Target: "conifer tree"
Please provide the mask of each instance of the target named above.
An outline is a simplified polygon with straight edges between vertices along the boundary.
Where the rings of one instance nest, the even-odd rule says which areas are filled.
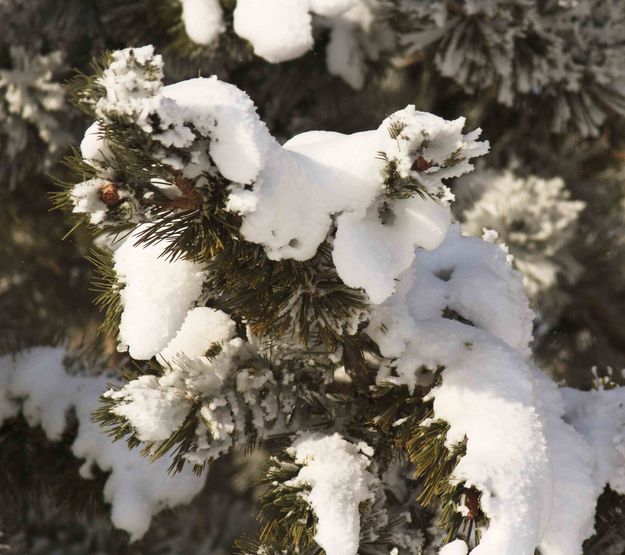
[[[0,281],[0,502],[0,540],[10,552],[317,554],[548,555],[621,552],[625,543],[623,523],[625,392],[621,387],[625,345],[620,319],[625,269],[622,120],[625,109],[625,7],[610,0],[547,1],[293,0],[125,0],[82,2],[0,0],[0,152],[6,263]]]

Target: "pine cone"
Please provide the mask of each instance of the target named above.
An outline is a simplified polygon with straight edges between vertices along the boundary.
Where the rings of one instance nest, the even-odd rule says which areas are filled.
[[[419,156],[414,162],[411,168],[412,170],[422,172],[430,168],[432,164],[428,161],[422,156]]]
[[[113,183],[106,183],[101,187],[100,192],[100,197],[102,201],[108,208],[112,208],[116,206],[120,203],[121,199],[119,194],[119,190],[118,186]]]

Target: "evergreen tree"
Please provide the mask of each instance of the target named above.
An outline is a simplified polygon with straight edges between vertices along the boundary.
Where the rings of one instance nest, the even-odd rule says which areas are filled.
[[[0,545],[14,553],[406,554],[479,555],[621,553],[625,544],[622,496],[625,492],[624,391],[625,338],[620,320],[625,272],[622,117],[625,112],[625,6],[613,0],[460,0],[140,0],[0,0],[0,149],[4,271],[0,278]]]

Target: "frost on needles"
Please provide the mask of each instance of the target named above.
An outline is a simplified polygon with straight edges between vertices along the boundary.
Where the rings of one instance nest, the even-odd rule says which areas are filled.
[[[531,364],[532,317],[519,275],[503,247],[464,235],[452,218],[446,180],[471,172],[474,159],[488,152],[479,130],[464,132],[464,118],[449,121],[409,106],[392,114],[375,130],[348,135],[322,131],[303,133],[279,145],[259,118],[247,94],[213,76],[164,86],[162,60],[149,46],[112,53],[97,66],[94,76],[80,76],[72,85],[74,102],[95,119],[81,145],[81,154],[70,162],[84,178],[58,199],[105,235],[97,261],[107,324],[144,373],[105,392],[94,417],[116,438],[124,437],[154,459],[169,455],[177,471],[190,464],[199,472],[218,457],[262,442],[273,455],[263,480],[267,487],[260,500],[261,535],[240,540],[240,553],[414,554],[425,553],[500,555],[575,555],[592,532],[596,501],[607,482],[616,492],[625,490],[619,469],[625,464],[619,425],[611,425],[599,439],[593,437],[607,392],[563,392]],[[609,391],[611,404],[625,397],[620,389]],[[609,452],[610,466],[597,464]]]

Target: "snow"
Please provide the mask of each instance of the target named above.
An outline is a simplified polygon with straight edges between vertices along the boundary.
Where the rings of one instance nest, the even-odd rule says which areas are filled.
[[[328,18],[336,18],[336,21],[330,19],[330,25],[340,25],[351,28],[334,39],[335,43],[328,60],[332,62],[331,72],[349,76],[347,82],[352,84],[351,80],[361,88],[362,84],[347,67],[348,59],[354,62],[354,56],[360,57],[363,53],[356,46],[350,32],[352,26],[340,17],[351,9],[361,4],[361,0],[238,0],[234,13],[234,29],[237,34],[251,43],[257,55],[272,63],[278,63],[292,60],[301,56],[314,46],[312,13]],[[353,70],[363,74],[362,67]]]
[[[223,13],[219,0],[181,0],[182,4],[182,20],[187,34],[190,39],[197,44],[206,45],[212,44],[224,30]]]
[[[162,145],[190,150],[190,161],[184,162],[161,152],[155,153],[173,167],[181,166],[191,178],[209,169],[210,162],[206,154],[206,141],[197,141],[197,133],[208,139],[214,136],[209,145],[210,157],[224,177],[236,183],[247,184],[253,182],[264,162],[266,152],[275,142],[260,119],[249,96],[233,85],[219,81],[216,77],[192,79],[162,87],[162,58],[153,54],[152,46],[125,50],[114,53],[114,61],[99,80],[106,89],[106,96],[96,103],[96,112],[101,123],[92,125],[87,131],[81,145],[83,158],[98,167],[107,153],[99,129],[110,122],[113,126],[119,117],[129,118]],[[156,118],[159,122],[158,129],[154,127]]]
[[[216,78],[196,79],[163,88],[161,81],[162,63],[149,48],[119,53],[101,81],[108,93],[96,109],[103,124],[122,115],[153,135],[157,157],[191,177],[200,191],[206,184],[205,175],[221,175],[228,195],[226,209],[241,215],[241,238],[262,246],[270,260],[309,260],[324,242],[332,248],[333,263],[345,285],[364,290],[370,301],[367,332],[387,361],[379,366],[377,383],[433,387],[425,400],[432,403],[434,419],[448,423],[447,446],[466,442],[466,452],[455,469],[452,481],[481,491],[481,507],[489,521],[474,555],[557,555],[579,553],[584,540],[592,534],[596,499],[607,482],[617,491],[625,491],[625,424],[622,418],[624,398],[621,390],[582,393],[559,389],[533,367],[530,348],[534,316],[506,246],[495,244],[499,231],[477,230],[486,240],[462,236],[460,226],[452,223],[446,180],[473,171],[473,160],[487,152],[489,144],[478,140],[480,129],[463,134],[465,119],[448,120],[408,107],[389,116],[377,129],[353,134],[306,132],[280,145],[269,133],[246,94]],[[123,305],[120,339],[135,359],[158,357],[163,374],[143,377],[105,395],[116,402],[113,412],[127,421],[141,441],[161,445],[182,425],[192,406],[197,407],[196,444],[184,455],[187,461],[200,465],[248,442],[251,427],[256,441],[281,428],[283,383],[264,363],[257,342],[236,337],[234,323],[227,314],[202,305],[203,266],[187,260],[161,257],[165,243],[146,247],[134,245],[141,226],[114,253]],[[316,542],[330,555],[353,555],[359,551],[360,503],[371,500],[376,486],[369,447],[353,444],[339,435],[305,433],[294,442],[291,452],[301,470],[290,486],[305,486],[303,496],[317,516]],[[260,46],[281,56],[302,38],[315,10],[346,21],[357,4],[305,0],[283,3],[247,0],[237,3],[241,25],[268,24],[277,13],[293,18],[296,41],[279,43],[284,24]],[[46,402],[34,401],[42,417],[25,402],[25,413],[46,421],[50,435],[59,434],[65,424],[57,407],[73,402],[71,387]],[[539,237],[562,229],[558,209],[554,220],[539,219]],[[468,545],[455,541],[441,550],[444,555],[467,555]],[[99,149],[93,129],[85,140],[86,157]],[[92,218],[99,212],[86,195],[76,197]],[[2,401],[3,413],[12,414],[11,401]],[[221,348],[213,357],[204,356],[215,343]],[[176,149],[189,151],[189,159],[181,160]],[[580,205],[568,206],[577,215]]]
[[[337,216],[333,258],[340,277],[348,285],[365,289],[374,304],[381,302],[393,292],[396,277],[411,264],[417,246],[431,250],[442,241],[451,218],[445,199],[444,179],[472,170],[469,158],[485,154],[489,144],[476,141],[478,132],[462,135],[463,119],[447,122],[441,118],[420,112],[411,106],[388,117],[377,130],[348,135],[307,132],[304,137],[294,137],[281,148],[268,150],[267,162],[252,191],[232,190],[229,206],[246,205],[241,232],[246,239],[263,245],[269,258],[305,260],[312,257],[330,230],[333,216]],[[379,209],[385,201],[383,179],[384,163],[396,162],[405,176],[419,181],[424,189],[439,198],[412,198],[387,202],[394,215],[393,221],[385,224],[379,219]],[[427,134],[430,144],[423,150],[433,164],[426,174],[411,169]],[[444,161],[458,151],[463,159],[453,168],[444,167]],[[405,127],[396,139],[390,138],[389,127],[398,123]],[[380,159],[379,152],[386,154],[388,162]]]
[[[201,295],[204,271],[200,264],[179,258],[173,261],[163,256],[163,251],[167,243],[160,242],[154,245],[136,245],[139,234],[144,230],[144,226],[138,226],[124,241],[114,254],[115,270],[122,287],[120,294],[123,306],[119,331],[119,338],[123,347],[127,347],[130,355],[137,360],[149,359],[167,347],[183,324],[192,305]]]
[[[379,303],[386,299],[395,290],[395,278],[412,263],[416,247],[435,248],[444,237],[451,218],[448,208],[431,200],[417,197],[394,202],[395,218],[391,226],[380,223],[378,203],[369,207],[363,218],[349,212],[339,216],[337,233],[334,245],[334,263],[341,278],[348,286],[365,288],[372,303]]]
[[[330,28],[330,41],[326,54],[327,66],[330,73],[338,76],[355,89],[361,89],[365,81],[367,58],[376,58],[380,50],[385,47],[385,41],[373,33],[374,19],[373,9],[366,0],[238,0],[234,13],[234,31],[243,38],[249,41],[257,55],[272,63],[280,63],[298,58],[314,47],[313,25]],[[313,18],[313,14],[320,17]]]
[[[237,34],[251,43],[256,54],[272,63],[278,63],[298,58],[311,49],[314,43],[312,32],[312,20],[309,10],[309,0],[238,0],[234,13],[234,29]]]
[[[395,138],[389,134],[385,135],[383,150],[389,157],[397,161],[400,174],[404,176],[414,175],[425,187],[440,191],[444,179],[460,176],[473,170],[471,159],[486,154],[490,144],[486,141],[478,141],[481,132],[479,128],[465,135],[462,132],[466,119],[462,117],[452,120],[446,120],[430,113],[417,111],[413,105],[388,117],[383,125],[394,124],[402,128]],[[429,167],[423,170],[416,170],[411,167],[418,155],[427,162]],[[450,162],[456,152],[455,162]]]
[[[163,65],[161,55],[155,55],[152,45],[138,48],[130,48],[114,51],[111,55],[113,60],[97,79],[97,83],[105,89],[105,95],[97,101],[95,108],[96,114],[101,119],[106,120],[112,116],[126,118],[132,118],[142,130],[149,134],[154,129],[149,119],[150,113],[158,103],[159,98],[157,94],[162,89]]]
[[[180,427],[195,405],[200,410],[194,427],[197,443],[184,453],[184,458],[191,464],[202,465],[230,451],[233,446],[249,446],[249,441],[262,439],[265,430],[271,429],[279,416],[275,382],[272,372],[260,363],[252,346],[238,337],[231,337],[233,333],[232,323],[222,312],[209,316],[215,325],[206,331],[212,340],[202,339],[202,344],[219,342],[222,348],[216,355],[209,357],[198,355],[199,348],[186,349],[184,354],[178,353],[173,360],[162,360],[162,374],[158,376],[143,376],[129,382],[121,388],[108,390],[104,396],[116,402],[111,411],[125,420],[140,440],[152,444],[155,450]],[[193,332],[199,330],[191,326]],[[288,403],[286,397],[281,400]]]
[[[118,401],[111,412],[126,419],[131,422],[137,437],[143,442],[166,441],[183,423],[192,406],[190,401],[180,392],[172,388],[164,389],[158,387],[158,379],[151,375],[143,375],[125,385],[121,391],[111,390],[107,391],[103,396]]]
[[[450,308],[501,340],[525,356],[530,354],[529,344],[532,338],[533,313],[524,294],[520,275],[510,267],[505,251],[494,245],[476,239],[461,236],[459,227],[455,225],[450,228],[444,242],[436,249],[430,251],[422,250],[417,253],[411,268],[400,276],[396,293],[385,302],[372,310],[368,332],[376,341],[384,355],[392,358],[402,356],[412,341],[412,325],[415,319],[425,321],[439,318],[445,308]],[[392,332],[385,333],[381,331],[392,325]]]
[[[347,2],[336,2],[334,11],[326,11],[327,18],[320,23],[330,28],[330,39],[326,52],[326,62],[329,73],[341,78],[354,89],[359,90],[363,88],[366,78],[368,60],[377,60],[383,50],[391,49],[394,44],[394,38],[390,30],[384,29],[376,12],[375,3],[364,0],[355,0],[346,10]],[[319,8],[312,8],[317,14],[324,15]]]
[[[346,12],[358,4],[359,4],[360,0],[310,0],[310,10],[319,15],[327,17],[336,17]]]
[[[100,193],[102,186],[106,184],[106,180],[99,178],[95,178],[87,181],[76,184],[71,191],[71,199],[74,205],[72,212],[88,214],[90,223],[97,225],[103,221],[106,216],[108,208],[105,203],[101,201]]]
[[[165,348],[159,354],[159,359],[163,361],[173,360],[177,354],[182,354],[188,357],[197,357],[205,355],[209,348],[216,343],[222,343],[231,339],[235,331],[235,323],[228,315],[221,311],[205,307],[197,307],[189,311],[181,327]]]
[[[434,418],[446,421],[451,425],[446,441],[451,446],[467,438],[467,450],[454,471],[454,479],[482,490],[481,507],[490,520],[479,546],[473,550],[474,554],[505,555],[531,553],[539,542],[549,506],[551,482],[550,463],[541,418],[536,412],[530,372],[518,355],[482,332],[467,330],[463,324],[451,321],[418,327],[419,341],[414,350],[421,348],[421,362],[430,368],[434,363],[446,365],[442,385],[434,389]],[[442,345],[447,345],[448,352],[441,356]],[[466,342],[474,345],[471,349],[463,346]],[[495,457],[492,449],[496,444],[497,449]]]
[[[264,163],[267,150],[276,144],[256,112],[255,106],[248,95],[233,85],[220,81],[214,76],[210,78],[196,78],[164,87],[163,96],[175,104],[165,107],[180,125],[189,122],[201,133],[206,136],[215,135],[215,139],[210,142],[210,155],[222,175],[235,183],[248,184],[255,180]],[[183,142],[181,146],[190,146],[191,143]],[[162,135],[159,139],[166,144]]]
[[[566,418],[577,431],[583,436],[590,445],[597,461],[595,480],[598,487],[602,488],[606,483],[617,493],[625,494],[625,387],[588,391],[580,391],[568,388],[562,390],[566,406]]]
[[[571,423],[569,417],[565,412],[564,394],[566,390],[559,389],[546,375],[535,369],[535,388],[539,397],[538,407],[544,418],[544,426],[552,469],[552,491],[551,510],[540,543],[540,552],[546,555],[561,555],[571,553],[581,553],[581,547],[585,539],[593,535],[597,499],[601,493],[605,484],[597,473],[597,465],[604,453],[593,452],[587,441]]]
[[[24,133],[35,130],[38,136],[46,145],[49,154],[58,154],[66,149],[68,143],[72,141],[70,134],[65,126],[63,116],[67,107],[63,85],[58,80],[58,75],[66,71],[64,53],[60,50],[55,50],[45,54],[35,54],[28,48],[8,43],[5,52],[3,66],[0,70],[0,96],[2,100],[1,116],[3,127],[3,134],[7,134],[8,147],[3,149],[11,155],[24,148]],[[53,161],[53,156],[47,158],[46,163]]]
[[[312,508],[317,519],[316,541],[328,555],[357,555],[359,546],[360,524],[359,505],[372,498],[372,492],[376,479],[368,470],[372,449],[365,444],[354,445],[337,433],[327,436],[320,434],[307,433],[301,435],[293,444],[289,451],[295,459],[296,464],[303,465],[296,478],[286,484],[294,486],[308,485],[311,491],[305,494],[305,498]]]
[[[467,555],[468,551],[468,547],[464,541],[458,539],[451,542],[443,547],[439,552],[440,555]]]
[[[279,145],[259,118],[248,95],[214,77],[193,79],[165,87],[161,87],[162,61],[149,47],[119,51],[101,79],[108,95],[97,102],[96,111],[105,123],[109,117],[129,117],[164,146],[190,150],[190,160],[182,161],[176,152],[155,153],[165,162],[193,177],[217,171],[230,182],[226,208],[242,216],[241,234],[246,240],[263,245],[269,259],[309,260],[336,226],[333,259],[341,279],[350,287],[365,289],[373,303],[380,303],[393,292],[397,276],[410,266],[417,248],[434,249],[443,239],[451,218],[448,203],[450,195],[443,182],[474,169],[471,160],[488,152],[488,143],[478,141],[479,129],[463,135],[464,118],[451,121],[408,107],[391,115],[375,130],[352,134],[310,132]],[[393,164],[401,177],[423,189],[424,199],[413,193],[411,198],[393,198],[386,172]],[[260,9],[255,2],[239,2],[236,9]],[[92,129],[87,136],[85,150],[93,152]],[[424,158],[428,167],[413,169],[416,159]],[[263,13],[271,13],[272,4],[263,2]],[[139,356],[151,356],[157,352],[152,347]],[[167,330],[162,337],[171,339],[173,330]],[[173,324],[178,329],[182,322],[178,317]],[[160,122],[158,129],[153,129],[154,120]],[[383,222],[381,212],[389,215]],[[291,10],[298,3],[290,1]],[[102,215],[95,209],[95,219]]]
[[[155,55],[151,46],[131,48],[115,52],[111,64],[99,79],[99,83],[106,89],[106,95],[96,102],[95,111],[101,123],[115,125],[119,118],[129,119],[163,146],[190,150],[190,161],[184,162],[176,155],[157,154],[172,167],[182,166],[190,176],[195,177],[208,168],[210,163],[205,151],[205,141],[197,141],[198,133],[206,138],[214,137],[209,146],[210,157],[223,176],[235,182],[245,184],[252,182],[263,164],[266,150],[275,142],[258,116],[253,103],[247,95],[234,86],[220,81],[216,77],[192,79],[163,87],[163,64],[160,56]],[[101,148],[101,142],[97,136],[98,127],[88,130],[82,145],[88,160]]]
[[[169,462],[165,459],[151,463],[135,451],[130,451],[122,441],[114,443],[91,420],[91,413],[97,408],[99,397],[111,380],[105,376],[90,376],[67,374],[64,364],[65,350],[61,348],[38,347],[21,353],[14,360],[9,357],[0,357],[0,383],[8,384],[6,391],[14,400],[21,400],[23,415],[31,426],[41,426],[50,440],[59,441],[65,428],[67,413],[73,408],[78,420],[77,436],[72,445],[72,453],[85,461],[80,470],[81,476],[86,479],[92,478],[92,465],[97,465],[102,471],[110,473],[104,488],[104,498],[111,506],[111,519],[114,526],[129,533],[132,541],[138,540],[147,532],[153,515],[165,508],[189,502],[203,488],[206,477],[199,477],[187,469],[176,475],[168,476]],[[2,410],[0,416],[11,417],[14,413]],[[14,407],[18,401],[12,401]]]
[[[495,230],[514,256],[516,267],[524,274],[526,289],[531,298],[555,285],[559,277],[572,284],[582,270],[566,247],[572,244],[577,229],[579,216],[585,205],[583,201],[572,200],[563,180],[558,178],[544,179],[534,176],[518,177],[510,171],[500,173],[482,170],[464,177],[456,183],[455,191],[460,202],[466,209],[462,211],[463,229],[469,235],[480,236],[484,227]],[[552,290],[548,292],[552,297],[558,293]]]
[[[102,169],[103,164],[111,155],[110,149],[106,145],[100,123],[96,121],[88,127],[80,144],[80,149],[83,159],[90,164],[98,169]]]
[[[553,3],[556,11],[547,9],[539,2],[512,2],[497,0],[463,2],[463,10],[446,0],[433,0],[429,2],[405,1],[400,3],[403,17],[410,22],[410,31],[402,33],[398,40],[408,56],[428,49],[430,62],[443,76],[451,78],[469,95],[492,89],[498,102],[509,107],[520,105],[521,98],[539,103],[546,97],[554,97],[555,110],[550,122],[554,131],[564,133],[572,120],[583,135],[597,136],[611,109],[623,113],[615,101],[606,104],[604,98],[622,98],[623,69],[622,65],[623,3],[610,0],[566,0]],[[473,40],[466,27],[472,23],[480,28],[480,40]],[[595,94],[596,86],[604,87],[604,94]],[[520,56],[525,56],[523,64],[516,63]]]
[[[365,82],[367,58],[376,59],[380,51],[391,47],[390,33],[382,34],[379,30],[380,24],[375,19],[374,9],[367,0],[237,0],[233,15],[233,28],[235,33],[250,43],[256,55],[271,63],[280,63],[295,59],[303,55],[314,47],[314,26],[330,28],[330,42],[327,49],[326,59],[329,72],[338,76],[355,89],[361,89]],[[197,44],[207,46],[215,42],[224,30],[223,11],[218,0],[182,0],[182,22],[189,39]]]
[[[339,20],[333,25],[329,44],[326,51],[327,67],[330,74],[342,77],[344,81],[357,90],[361,90],[364,85],[366,76],[365,59],[364,53],[355,37],[355,32],[352,25],[346,22]]]
[[[351,209],[364,211],[379,190],[379,185],[372,177],[381,171],[381,162],[375,158],[375,135],[370,132],[347,136],[333,137],[329,140],[291,147],[288,141],[284,147],[270,151],[267,163],[249,196],[255,196],[255,209],[243,215],[242,234],[247,240],[262,244],[271,259],[293,258],[297,260],[305,260],[312,257],[330,229],[333,214]],[[238,192],[234,189],[230,197],[237,196]],[[337,160],[343,163],[337,167]]]
[[[481,490],[481,507],[489,519],[480,544],[470,552],[476,555],[531,555],[538,546],[545,555],[580,552],[583,541],[592,534],[594,510],[599,493],[593,477],[595,458],[583,437],[563,419],[565,413],[560,391],[529,363],[532,315],[523,292],[520,274],[511,268],[506,252],[498,246],[460,235],[458,227],[452,226],[446,239],[437,249],[419,252],[411,268],[400,276],[396,293],[380,306],[373,308],[367,333],[375,340],[384,356],[396,359],[393,376],[388,368],[381,368],[377,381],[405,384],[412,388],[431,383],[431,374],[421,370],[442,368],[442,381],[428,394],[433,403],[433,417],[451,425],[445,441],[450,447],[467,439],[466,452],[454,471],[453,480]],[[442,316],[445,308],[453,310],[465,320],[458,321]]]

